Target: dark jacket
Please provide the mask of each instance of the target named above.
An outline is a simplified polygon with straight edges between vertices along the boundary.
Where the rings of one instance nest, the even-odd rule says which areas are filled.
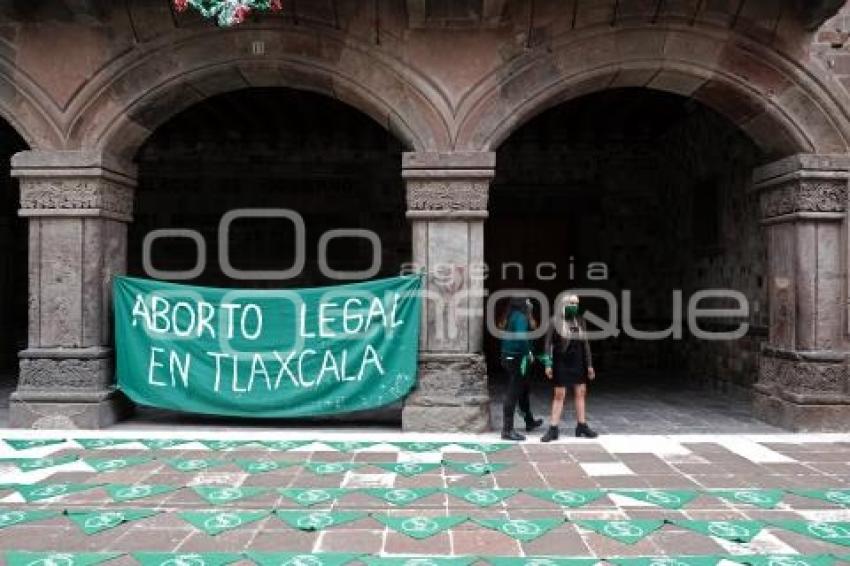
[[[544,350],[544,354],[548,359],[550,364],[554,363],[555,352],[556,348],[561,353],[565,352],[572,340],[580,340],[583,344],[585,370],[593,366],[590,346],[587,337],[586,323],[583,318],[579,315],[575,320],[578,324],[579,329],[577,333],[569,333],[562,335],[561,328],[564,321],[562,317],[552,317],[545,337]]]

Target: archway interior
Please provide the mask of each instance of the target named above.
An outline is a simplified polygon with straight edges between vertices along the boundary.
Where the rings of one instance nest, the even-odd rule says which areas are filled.
[[[379,276],[395,274],[410,257],[410,232],[406,223],[403,186],[399,175],[402,145],[369,117],[346,105],[322,95],[284,88],[253,88],[216,95],[185,110],[158,128],[138,152],[139,178],[134,215],[128,238],[128,273],[147,277],[142,261],[143,238],[155,229],[190,229],[201,233],[206,243],[205,269],[190,284],[236,287],[298,287],[333,283],[319,271],[317,256],[319,237],[331,229],[364,228],[377,232],[382,244]],[[218,226],[226,212],[241,208],[289,209],[302,215],[306,228],[305,267],[298,275],[285,279],[234,279],[224,274],[218,258],[219,247]],[[237,270],[284,270],[294,265],[296,250],[294,223],[282,218],[244,218],[232,222],[229,240],[230,261]],[[191,270],[197,261],[196,244],[187,238],[157,239],[151,250],[152,265],[159,270]],[[334,270],[363,270],[371,265],[372,247],[365,239],[333,239],[327,249],[327,264]]]
[[[485,255],[490,271],[488,290],[523,286],[543,292],[550,301],[561,291],[576,287],[608,290],[618,301],[620,336],[593,343],[594,362],[599,374],[596,389],[617,391],[708,384],[721,390],[747,394],[755,378],[758,346],[766,327],[765,251],[758,224],[757,198],[747,190],[753,167],[764,159],[757,147],[727,119],[691,98],[645,89],[631,88],[604,91],[567,102],[544,112],[519,129],[498,149],[496,177],[491,192],[491,214],[486,224]],[[739,340],[712,342],[695,339],[685,322],[682,339],[640,340],[623,333],[623,291],[630,291],[632,325],[639,330],[658,330],[671,327],[674,291],[681,290],[686,314],[688,298],[700,289],[727,288],[744,293],[749,303],[749,333]],[[502,379],[496,361],[498,342],[490,337],[486,345],[492,382]],[[740,320],[720,319],[701,322],[700,328],[716,331],[737,327]],[[583,306],[610,319],[610,311],[601,300],[585,300]],[[702,307],[735,306],[727,301],[700,302]]]
[[[18,182],[10,176],[11,157],[16,153],[27,149],[27,144],[11,126],[0,120],[0,295],[3,299],[0,303],[0,412],[5,412],[9,395],[16,385],[18,365],[17,353],[27,347],[28,286],[27,265],[28,236],[26,220],[17,216],[20,206]],[[0,421],[7,420],[0,415]]]

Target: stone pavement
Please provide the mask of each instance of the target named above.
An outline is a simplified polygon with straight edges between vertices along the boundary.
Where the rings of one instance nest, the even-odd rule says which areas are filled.
[[[476,446],[444,443],[494,441],[493,435],[445,437],[394,434],[322,435],[323,443],[287,434],[188,431],[172,438],[199,438],[214,441],[255,438],[266,441],[302,438],[292,450],[279,444],[214,445],[192,441],[166,448],[148,448],[127,431],[85,434],[95,439],[124,439],[124,444],[85,447],[72,439],[40,447],[14,449],[6,443],[0,444],[0,458],[26,459],[0,462],[0,483],[13,484],[0,492],[0,514],[26,510],[80,511],[131,509],[154,510],[159,513],[88,535],[66,514],[0,528],[0,550],[117,552],[158,551],[174,553],[231,552],[292,552],[316,555],[339,552],[376,556],[463,556],[616,558],[634,556],[793,554],[850,554],[850,531],[839,531],[838,545],[768,524],[747,544],[695,532],[670,522],[679,520],[844,522],[850,529],[850,499],[830,502],[788,492],[794,489],[850,489],[850,435],[676,436],[605,436],[595,441],[563,440],[546,446],[534,440],[491,452],[480,451]],[[299,530],[272,514],[212,536],[177,515],[186,511],[256,511],[287,510],[363,513],[351,521],[315,531]],[[668,522],[635,544],[625,544],[574,522],[586,520],[664,520]],[[388,527],[374,517],[465,517],[470,519],[420,541]],[[474,522],[485,519],[557,519],[552,529],[533,540],[522,541]],[[690,490],[697,496],[681,508],[668,508],[610,491],[631,489]],[[780,490],[781,501],[772,509],[722,499],[706,491],[718,488]],[[180,489],[124,502],[114,502],[107,490],[111,485],[166,485]],[[515,489],[511,496],[488,506],[479,506],[445,491],[449,488]],[[277,488],[343,488],[329,500],[307,507],[280,493]],[[405,505],[394,505],[365,491],[371,488],[438,488]],[[45,485],[66,483],[97,487],[54,498],[26,501],[21,495]],[[212,504],[191,487],[240,487],[249,497]],[[595,501],[574,508],[550,498],[557,490],[603,491]],[[70,438],[67,433],[4,431],[3,439]],[[387,469],[397,462],[423,463],[423,472],[407,476]],[[218,461],[207,469],[177,470],[175,460],[199,461]],[[323,462],[353,464],[340,470],[304,467]],[[281,467],[267,471],[249,466],[251,462],[277,461]],[[434,445],[392,445],[382,441],[420,441],[440,441]],[[135,458],[128,467],[113,469],[109,460]],[[332,440],[374,442],[361,447],[332,444]],[[122,554],[108,564],[136,564],[132,556]],[[465,471],[463,463],[490,464],[492,472],[477,466]],[[69,457],[66,463],[28,459]],[[21,472],[27,465],[47,467]],[[253,564],[244,557],[238,564]],[[145,435],[162,439],[169,435]]]

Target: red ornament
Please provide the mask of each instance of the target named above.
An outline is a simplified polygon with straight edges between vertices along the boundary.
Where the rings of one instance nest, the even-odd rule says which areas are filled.
[[[251,9],[248,5],[241,4],[235,8],[233,13],[232,20],[232,24],[239,24],[245,21],[245,20],[250,13]]]
[[[271,0],[270,5],[270,10],[275,12],[282,11],[283,9],[283,0]]]
[[[188,0],[173,0],[173,5],[176,11],[179,12],[184,12],[188,7]]]

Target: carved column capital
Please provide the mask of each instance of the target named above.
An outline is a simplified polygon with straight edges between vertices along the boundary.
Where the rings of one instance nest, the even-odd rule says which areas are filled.
[[[417,219],[483,219],[487,217],[489,185],[494,175],[495,154],[491,152],[470,152],[436,153],[405,153],[403,175],[407,185],[408,218]]]

